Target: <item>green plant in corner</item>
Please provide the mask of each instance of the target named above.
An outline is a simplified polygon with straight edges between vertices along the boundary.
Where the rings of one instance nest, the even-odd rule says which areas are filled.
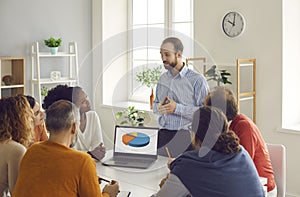
[[[60,38],[56,39],[52,37],[48,38],[50,39],[44,40],[44,44],[49,47],[58,47],[62,45],[62,39]]]
[[[128,124],[132,126],[143,126],[143,125],[145,118],[145,112],[137,109],[136,110],[134,106],[128,106],[128,108],[117,113],[116,115],[116,119],[118,120],[122,118],[123,118],[121,123],[120,123],[121,125]]]
[[[159,66],[152,68],[147,67],[145,66],[142,71],[136,74],[136,81],[152,89],[153,89],[158,82],[158,80],[162,73],[162,67],[160,64]]]
[[[220,70],[219,71],[216,65],[213,65],[210,69],[206,71],[205,76],[207,79],[207,81],[214,80],[212,81],[216,81],[218,86],[220,86],[220,83],[227,84],[232,84],[228,79],[229,75],[230,76],[232,75],[224,69]]]

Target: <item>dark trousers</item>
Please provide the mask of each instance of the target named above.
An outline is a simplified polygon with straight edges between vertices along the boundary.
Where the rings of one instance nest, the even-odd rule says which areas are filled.
[[[167,147],[170,153],[172,158],[176,157],[186,151],[193,150],[195,150],[194,149],[191,143],[191,139],[190,132],[187,130],[174,130],[160,129],[158,132],[158,154],[164,156],[168,156],[166,151],[166,147]]]

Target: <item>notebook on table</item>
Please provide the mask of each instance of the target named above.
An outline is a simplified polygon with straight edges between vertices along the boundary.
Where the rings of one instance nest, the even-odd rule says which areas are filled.
[[[152,164],[157,160],[157,155],[158,133],[159,128],[149,127],[139,127],[121,126],[117,125],[115,127],[114,142],[113,157],[101,162],[103,165],[123,167],[139,168],[144,169],[148,168]]]

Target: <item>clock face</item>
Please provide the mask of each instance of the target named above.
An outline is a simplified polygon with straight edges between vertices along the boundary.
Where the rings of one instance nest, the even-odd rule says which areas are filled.
[[[240,35],[243,31],[245,27],[245,22],[243,16],[237,12],[228,12],[224,17],[222,23],[222,27],[225,34],[230,37],[236,37]]]

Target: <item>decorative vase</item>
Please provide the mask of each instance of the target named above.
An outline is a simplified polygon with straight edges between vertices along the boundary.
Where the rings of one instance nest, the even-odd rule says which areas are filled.
[[[58,47],[50,47],[50,51],[52,55],[56,55],[58,51]]]
[[[150,102],[150,109],[153,109],[153,104],[155,97],[153,88],[151,89]]]
[[[4,84],[5,85],[12,85],[13,83],[13,79],[11,75],[6,75],[2,77],[2,81]]]

